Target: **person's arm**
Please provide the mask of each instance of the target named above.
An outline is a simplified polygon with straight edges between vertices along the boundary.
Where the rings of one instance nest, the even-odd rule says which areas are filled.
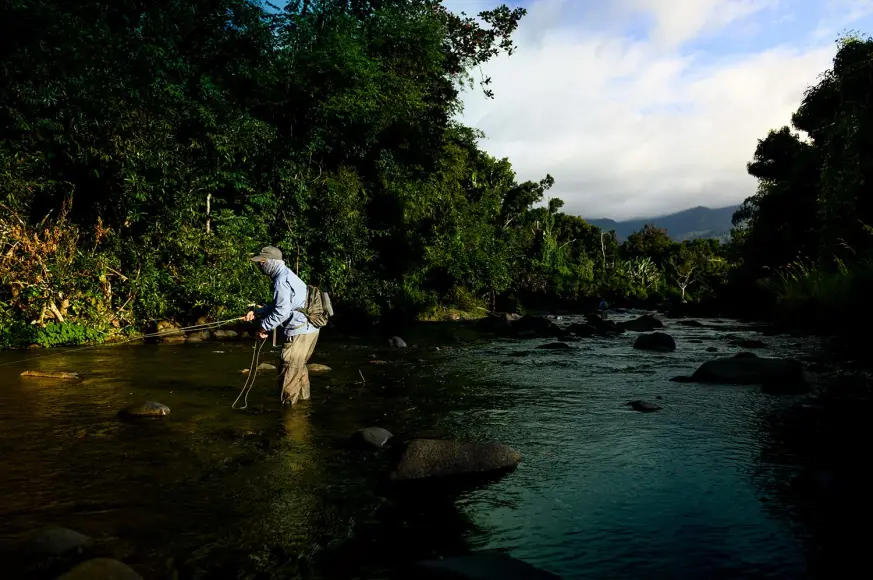
[[[289,318],[292,312],[291,303],[292,305],[293,291],[286,280],[278,286],[276,296],[274,301],[264,309],[265,314],[261,316],[261,329],[267,332],[271,331],[276,328]]]

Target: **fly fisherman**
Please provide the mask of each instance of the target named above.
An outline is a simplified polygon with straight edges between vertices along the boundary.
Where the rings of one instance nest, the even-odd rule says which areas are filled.
[[[279,360],[278,379],[283,403],[294,404],[300,399],[305,400],[310,399],[310,386],[308,370],[306,364],[313,353],[319,334],[319,328],[315,327],[301,310],[305,308],[307,299],[307,286],[283,261],[281,251],[275,247],[269,246],[263,248],[260,253],[250,258],[256,262],[263,273],[272,279],[273,291],[273,301],[262,308],[257,308],[247,313],[243,320],[251,321],[258,317],[261,321],[257,338],[266,339],[273,330],[278,329],[284,334],[284,342]]]

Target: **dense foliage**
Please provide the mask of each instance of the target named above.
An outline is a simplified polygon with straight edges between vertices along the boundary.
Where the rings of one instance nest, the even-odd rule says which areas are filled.
[[[493,96],[477,65],[514,49],[511,36],[526,11],[503,6],[481,13],[479,20],[451,14],[436,0],[295,0],[281,8],[248,0],[127,0],[76,2],[53,0],[0,0],[0,246],[0,345],[77,343],[166,319],[228,318],[268,294],[266,282],[245,258],[266,244],[278,245],[303,279],[331,290],[342,313],[379,316],[389,312],[431,316],[447,305],[473,310],[586,299],[656,298],[669,294],[705,295],[725,270],[719,247],[705,242],[676,245],[649,228],[620,248],[614,237],[562,212],[560,199],[543,199],[554,180],[519,183],[508,160],[494,158],[477,147],[478,133],[455,122],[463,87]]]
[[[851,36],[840,39],[832,67],[807,91],[789,126],[772,131],[760,141],[747,171],[759,180],[758,192],[746,201],[734,218],[733,253],[738,265],[734,282],[742,293],[755,296],[759,305],[766,309],[776,306],[778,314],[795,322],[822,325],[838,331],[843,324],[859,327],[862,320],[870,318],[863,299],[873,288],[873,199],[873,163],[868,146],[873,142],[873,108],[869,99],[873,91],[873,40]]]

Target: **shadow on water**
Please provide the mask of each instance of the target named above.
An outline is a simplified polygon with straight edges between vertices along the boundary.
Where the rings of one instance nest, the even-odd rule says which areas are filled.
[[[867,464],[869,433],[869,406],[872,400],[870,376],[830,376],[817,395],[797,401],[792,407],[763,415],[761,463],[776,466],[774,476],[761,481],[764,496],[771,508],[797,524],[798,534],[803,538],[809,560],[809,577],[822,579],[853,576],[866,566],[869,534],[863,533],[873,518],[873,505],[869,498],[871,478]]]
[[[230,409],[251,359],[250,343],[109,347],[32,361],[26,368],[80,371],[81,383],[19,378],[20,367],[0,367],[0,545],[11,547],[25,531],[60,524],[96,538],[96,552],[124,560],[147,578],[395,578],[415,560],[487,550],[501,550],[566,578],[795,578],[805,575],[804,531],[795,525],[793,499],[777,489],[784,478],[800,471],[797,449],[810,443],[787,444],[765,419],[780,415],[788,402],[755,389],[670,383],[671,376],[685,375],[711,357],[736,352],[731,340],[760,336],[749,327],[731,323],[668,327],[679,346],[675,353],[647,353],[631,349],[636,334],[571,342],[569,350],[536,350],[546,340],[472,342],[469,328],[439,326],[439,353],[432,349],[434,337],[405,336],[414,347],[400,351],[323,338],[312,361],[333,367],[331,373],[313,376],[313,400],[281,410],[273,372],[260,373],[245,412]],[[482,479],[397,486],[387,481],[389,453],[352,446],[349,436],[366,426],[381,426],[396,434],[504,442],[520,451],[524,460],[513,473]],[[115,415],[124,405],[155,400],[172,408],[170,416],[144,422],[124,422]],[[662,411],[640,415],[624,405],[625,401],[661,397]],[[797,339],[767,337],[769,354],[798,353]],[[17,577],[53,578],[44,568]],[[0,362],[22,355],[0,352]],[[261,356],[268,363],[276,351]]]

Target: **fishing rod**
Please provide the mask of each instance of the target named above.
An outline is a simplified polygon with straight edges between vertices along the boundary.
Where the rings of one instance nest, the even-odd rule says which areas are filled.
[[[201,324],[141,335],[127,340],[112,343],[108,345],[102,344],[90,345],[82,347],[53,352],[46,354],[30,357],[19,360],[0,363],[0,367],[3,367],[35,360],[77,352],[105,346],[115,346],[149,338],[154,338],[186,331],[201,330],[205,330],[218,327],[231,322],[238,322],[245,317],[236,317],[234,318],[212,323]]]

